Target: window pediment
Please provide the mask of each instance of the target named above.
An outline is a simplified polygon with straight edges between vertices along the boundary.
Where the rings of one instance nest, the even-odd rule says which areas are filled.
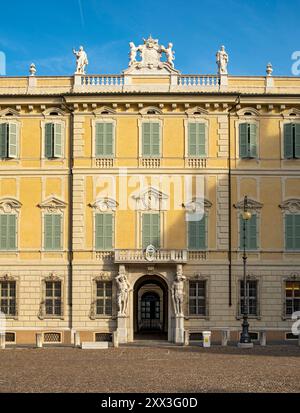
[[[52,108],[48,108],[41,113],[46,117],[53,116],[52,113],[57,113],[59,117],[60,116],[65,116],[65,112],[62,109],[54,107],[50,107]],[[56,114],[55,116],[57,116]]]
[[[249,198],[247,200],[247,208],[250,210],[259,211],[263,206],[263,204],[253,199]],[[244,208],[244,199],[234,205],[235,208],[239,210],[243,210]]]
[[[43,279],[45,283],[46,282],[61,282],[62,280],[55,272],[51,272],[50,274]]]
[[[237,115],[240,117],[247,118],[255,118],[260,116],[260,112],[256,109],[252,107],[245,107],[247,108],[243,108],[237,111]]]
[[[300,110],[295,108],[292,108],[284,110],[282,115],[283,115],[284,118],[294,119],[296,118],[300,118]]]
[[[281,204],[279,206],[283,211],[287,211],[291,213],[300,213],[300,199],[295,198],[291,198],[285,201]]]
[[[54,196],[50,196],[52,197],[49,197],[44,201],[37,205],[42,209],[44,209],[49,213],[54,213],[63,209],[66,208],[67,204],[67,203]]]
[[[16,211],[21,208],[22,205],[21,202],[20,202],[14,198],[2,198],[0,201],[0,211],[4,213],[11,213],[14,211]]]
[[[191,213],[195,213],[203,211],[207,211],[208,209],[212,207],[212,203],[209,200],[205,199],[197,198],[195,198],[183,204],[183,206],[186,210],[187,212]]]
[[[205,116],[209,115],[209,111],[206,110],[198,106],[192,108],[190,108],[185,111],[185,113],[189,116],[195,116],[200,117],[201,115],[205,115]]]
[[[100,116],[115,115],[117,113],[116,110],[115,110],[111,108],[106,106],[101,106],[103,107],[98,108],[92,112],[96,116]]]
[[[11,108],[7,108],[0,111],[0,117],[3,117],[8,116],[8,120],[9,118],[9,116],[16,117],[20,117],[20,113],[17,111]]]
[[[110,198],[106,197],[108,198],[100,198],[96,199],[96,201],[88,205],[90,206],[90,207],[102,212],[111,211],[115,211],[118,206],[118,204],[114,199]]]
[[[137,209],[140,210],[162,210],[166,209],[165,201],[170,197],[156,188],[152,187],[150,187],[132,195],[133,199],[135,199],[137,203]]]
[[[158,115],[162,115],[163,113],[161,109],[157,107],[153,106],[150,106],[143,108],[138,112],[142,115],[151,115],[153,116]]]

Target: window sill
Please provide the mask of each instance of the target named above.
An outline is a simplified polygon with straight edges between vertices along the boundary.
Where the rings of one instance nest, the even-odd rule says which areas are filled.
[[[248,315],[248,317],[247,315],[248,319],[256,320],[261,321],[261,316],[257,315],[259,316]],[[238,320],[242,320],[243,319],[243,315],[240,315],[236,316],[237,321]]]

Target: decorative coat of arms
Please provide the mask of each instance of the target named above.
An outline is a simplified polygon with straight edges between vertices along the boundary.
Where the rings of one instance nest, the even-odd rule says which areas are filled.
[[[145,44],[137,46],[132,42],[129,43],[130,48],[129,59],[130,57],[129,66],[130,67],[134,66],[140,69],[144,68],[155,69],[162,68],[166,65],[169,65],[173,70],[174,68],[175,52],[172,50],[173,44],[169,43],[167,48],[160,44],[159,46],[158,39],[153,39],[151,36],[147,39],[143,39]],[[165,52],[166,61],[161,61],[162,55]],[[139,51],[141,60],[137,60],[137,54]]]

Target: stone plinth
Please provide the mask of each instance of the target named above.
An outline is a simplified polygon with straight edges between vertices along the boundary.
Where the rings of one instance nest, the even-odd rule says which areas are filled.
[[[253,348],[253,343],[242,343],[238,342],[237,346],[240,348],[248,349]]]
[[[118,348],[119,346],[119,338],[118,331],[114,331],[113,334],[113,347]]]
[[[221,335],[222,335],[221,340],[221,345],[223,346],[227,346],[228,344],[229,339],[230,341],[230,330],[222,330]]]
[[[83,349],[108,349],[108,342],[82,342],[81,347]]]
[[[80,339],[80,334],[79,332],[75,332],[75,338],[74,343],[75,347],[80,347],[81,344]]]
[[[184,327],[184,316],[182,315],[177,315],[175,318],[175,335],[174,342],[177,344],[184,344],[185,340]]]
[[[118,343],[127,343],[128,339],[127,326],[127,318],[126,316],[118,315],[117,320],[117,325],[118,339]]]

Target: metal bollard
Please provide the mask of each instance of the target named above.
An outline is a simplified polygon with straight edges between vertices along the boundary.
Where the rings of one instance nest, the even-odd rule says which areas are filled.
[[[262,346],[266,346],[266,331],[262,331],[259,333],[259,337],[260,345]]]
[[[36,347],[38,348],[42,348],[43,346],[42,335],[41,333],[37,333],[36,336]]]
[[[75,347],[80,347],[81,345],[80,337],[80,333],[79,332],[75,332]]]
[[[223,346],[227,346],[228,344],[228,342],[230,338],[230,331],[228,330],[222,330],[221,335],[222,333],[222,340],[221,345]]]
[[[5,337],[5,333],[1,333],[0,336],[0,349],[5,349],[6,341]]]
[[[189,339],[190,335],[189,330],[185,330],[184,333],[184,346],[189,346]]]
[[[113,332],[113,347],[118,348],[119,346],[119,335],[117,330]]]

